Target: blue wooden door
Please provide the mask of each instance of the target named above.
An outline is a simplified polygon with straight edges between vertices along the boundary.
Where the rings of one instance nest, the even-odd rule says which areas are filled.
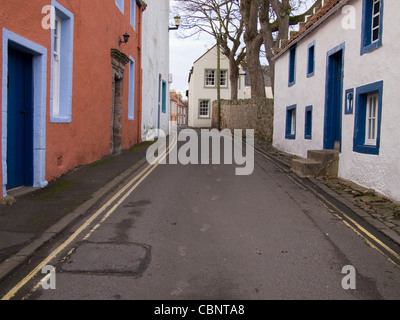
[[[33,184],[33,85],[32,62],[32,56],[10,48],[8,51],[8,80],[7,103],[7,189],[11,189],[17,187],[25,185],[29,186]]]
[[[341,143],[341,114],[343,82],[343,51],[341,50],[328,57],[327,76],[326,106],[325,115],[324,140],[324,149],[334,149],[335,142]]]

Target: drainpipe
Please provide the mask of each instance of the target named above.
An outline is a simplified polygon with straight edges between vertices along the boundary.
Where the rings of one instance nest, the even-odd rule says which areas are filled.
[[[160,111],[161,105],[161,82],[162,76],[163,75],[159,74],[159,78],[158,95],[158,120],[157,129],[158,127],[157,133],[157,137],[159,137],[160,125],[160,121],[161,113],[160,115],[161,109]]]

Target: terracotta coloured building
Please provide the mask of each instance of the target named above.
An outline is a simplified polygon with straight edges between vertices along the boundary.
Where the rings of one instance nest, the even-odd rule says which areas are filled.
[[[1,120],[0,180],[2,191],[0,197],[6,195],[8,190],[22,186],[45,187],[47,183],[79,165],[90,163],[110,154],[118,152],[140,142],[141,132],[141,37],[142,13],[147,6],[142,0],[98,0],[94,1],[80,0],[15,0],[2,2],[0,10],[0,32]]]

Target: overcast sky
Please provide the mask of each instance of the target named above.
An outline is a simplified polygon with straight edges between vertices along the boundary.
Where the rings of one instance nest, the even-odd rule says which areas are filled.
[[[210,48],[215,44],[215,40],[210,36],[203,35],[200,39],[198,36],[181,40],[177,35],[181,32],[176,30],[170,30],[170,72],[173,77],[173,84],[172,82],[170,88],[182,93],[184,97],[188,88],[188,80],[189,74],[194,62]],[[173,26],[173,18],[171,12],[170,25]],[[174,1],[170,0],[170,6],[173,6]]]
[[[208,40],[204,35],[201,39],[196,38],[180,39],[177,36],[177,30],[170,30],[170,72],[173,76],[173,83],[171,83],[171,89],[174,89],[179,92],[182,92],[184,97],[188,86],[188,80],[189,74],[194,62],[210,48],[215,44],[215,40],[209,36]]]
[[[171,30],[169,35],[170,37],[170,73],[172,74],[173,78],[170,88],[182,93],[184,98],[188,87],[188,80],[189,74],[194,62],[215,44],[215,39],[210,36],[205,34],[198,38],[198,36],[181,40],[177,35],[181,32],[176,30]],[[170,17],[170,25],[173,26],[173,15],[171,12]],[[172,8],[175,2],[174,0],[170,0],[170,7]],[[312,0],[308,0],[307,8],[309,7],[313,1]]]

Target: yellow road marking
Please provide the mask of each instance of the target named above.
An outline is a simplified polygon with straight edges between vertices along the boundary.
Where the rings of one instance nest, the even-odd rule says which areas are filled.
[[[384,255],[387,259],[398,267],[400,267],[400,265],[394,261],[375,245],[366,237],[368,237],[391,254],[400,261],[400,255],[398,254],[369,232],[332,203],[323,196],[316,191],[312,189],[302,185],[302,184],[288,174],[283,171],[282,167],[274,163],[286,176],[303,189],[314,194],[317,198],[323,205],[329,209],[331,213],[337,217],[356,233],[364,239],[369,246]],[[261,152],[255,149],[252,149],[257,153],[265,158],[270,161],[273,160]],[[344,216],[342,217],[338,214],[332,210],[325,205],[328,204],[332,207],[339,213]],[[348,223],[343,217],[345,218],[355,226],[353,226]],[[360,231],[361,231],[367,236],[364,236]],[[319,199],[318,198],[322,198],[323,200]]]
[[[40,271],[63,250],[77,238],[84,230],[88,228],[90,224],[114,202],[131,186],[133,186],[126,193],[106,214],[101,221],[103,221],[113,213],[116,209],[147,177],[159,164],[170,152],[175,146],[178,140],[174,139],[171,147],[170,146],[150,164],[136,176],[95,213],[77,230],[63,243],[57,248],[36,267],[0,300],[9,300]],[[37,288],[38,284],[34,287]]]

